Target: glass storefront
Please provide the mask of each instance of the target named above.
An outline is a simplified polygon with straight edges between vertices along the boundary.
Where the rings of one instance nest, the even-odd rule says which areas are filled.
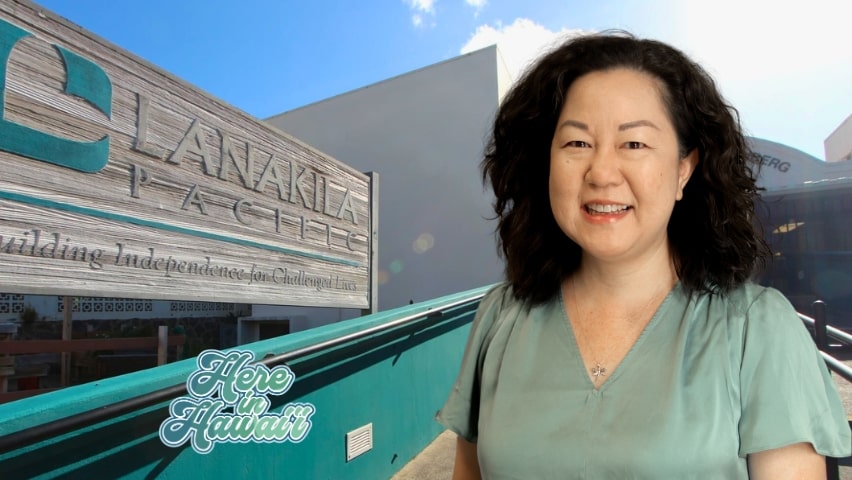
[[[821,182],[806,183],[799,188],[776,192],[768,191],[763,194],[764,208],[757,211],[774,255],[766,270],[756,279],[759,283],[777,288],[787,296],[799,312],[808,315],[813,315],[813,301],[820,300],[826,303],[827,323],[852,332],[852,221],[852,178],[841,177]]]

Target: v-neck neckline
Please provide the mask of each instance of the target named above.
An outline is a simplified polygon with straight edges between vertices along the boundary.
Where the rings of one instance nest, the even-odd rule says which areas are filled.
[[[634,352],[640,348],[649,334],[659,322],[662,315],[668,308],[676,291],[681,288],[681,284],[678,280],[666,295],[650,320],[645,326],[636,340],[615,368],[608,374],[600,386],[596,386],[586,370],[585,363],[580,351],[575,332],[567,312],[563,289],[559,288],[559,306],[561,314],[561,322],[567,331],[568,343],[576,358],[580,373],[586,386],[590,387],[593,392],[599,394],[608,388],[610,384],[614,383],[624,370],[629,368]]]

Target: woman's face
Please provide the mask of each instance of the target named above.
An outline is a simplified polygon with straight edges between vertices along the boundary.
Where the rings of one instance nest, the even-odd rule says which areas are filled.
[[[625,68],[588,73],[574,81],[568,92],[552,140],[550,160],[549,195],[553,214],[562,231],[583,249],[584,256],[606,261],[641,261],[655,255],[668,254],[666,230],[675,202],[681,198],[683,189],[697,162],[697,152],[692,152],[683,159],[679,158],[677,137],[660,93],[661,84],[649,74]]]

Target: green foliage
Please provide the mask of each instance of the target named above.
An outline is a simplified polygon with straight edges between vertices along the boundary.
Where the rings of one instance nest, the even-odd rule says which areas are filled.
[[[118,337],[148,337],[156,335],[157,331],[157,327],[153,325],[141,325],[137,326],[124,326],[120,332],[113,336]]]
[[[31,305],[27,305],[19,315],[20,321],[21,319],[22,324],[31,324],[38,320],[38,312]]]

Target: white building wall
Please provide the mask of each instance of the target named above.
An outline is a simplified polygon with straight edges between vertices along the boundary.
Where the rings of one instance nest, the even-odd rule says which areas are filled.
[[[512,74],[508,68],[500,51],[494,47],[496,51],[498,96],[498,104],[508,92],[514,81]]]
[[[826,161],[830,162],[847,161],[852,160],[852,115],[851,115],[829,135],[824,142]]]
[[[383,310],[496,282],[501,279],[502,265],[497,256],[493,231],[495,223],[485,219],[491,215],[490,193],[483,188],[478,167],[490,125],[509,76],[496,48],[491,47],[481,50],[269,118],[269,123],[341,161],[362,171],[379,172],[379,309]],[[253,315],[269,315],[273,307],[254,306]]]
[[[852,162],[826,162],[801,151],[783,144],[750,136],[749,141],[750,146],[760,157],[762,165],[759,172],[758,185],[766,189],[766,193],[775,193],[800,191],[804,189],[811,190],[822,188],[833,188],[840,184],[848,181],[852,176]]]

